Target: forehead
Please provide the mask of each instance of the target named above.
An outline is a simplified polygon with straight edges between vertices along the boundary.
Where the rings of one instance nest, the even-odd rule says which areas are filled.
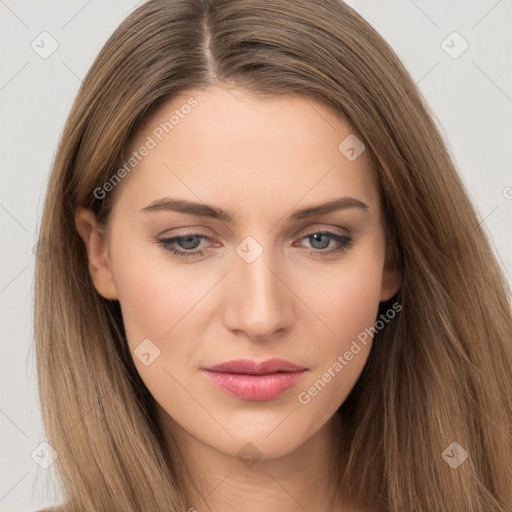
[[[294,95],[276,96],[262,99],[240,89],[215,87],[204,90],[189,90],[163,104],[142,123],[124,155],[126,160],[138,152],[140,158],[122,185],[126,189],[122,194],[128,204],[146,206],[149,202],[165,195],[228,205],[236,198],[241,214],[288,208],[299,201],[304,205],[340,196],[355,196],[376,208],[379,202],[375,178],[369,156],[365,150],[355,159],[349,159],[343,151],[354,136],[347,122],[325,105],[307,96]]]

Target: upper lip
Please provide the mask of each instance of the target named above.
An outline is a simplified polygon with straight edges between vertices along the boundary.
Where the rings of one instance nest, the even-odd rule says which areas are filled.
[[[288,361],[280,359],[269,359],[261,362],[245,359],[239,359],[225,362],[212,366],[206,367],[203,369],[210,371],[241,374],[260,375],[271,374],[279,372],[296,372],[306,370],[306,368]]]

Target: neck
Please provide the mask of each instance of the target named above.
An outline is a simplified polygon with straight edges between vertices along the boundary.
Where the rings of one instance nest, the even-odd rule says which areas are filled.
[[[340,424],[337,414],[309,439],[292,452],[277,458],[256,460],[255,454],[247,447],[247,456],[238,458],[221,452],[193,437],[164,412],[162,417],[165,434],[172,437],[184,459],[188,474],[192,476],[195,484],[184,489],[189,512],[231,512],[243,510],[247,512],[293,512],[311,510],[322,512],[356,512],[352,509],[332,502],[336,486],[334,467],[336,463],[335,455],[336,439],[340,434]]]

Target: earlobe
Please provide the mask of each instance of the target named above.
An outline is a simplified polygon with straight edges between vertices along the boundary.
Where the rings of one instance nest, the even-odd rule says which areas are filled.
[[[78,207],[75,212],[75,225],[78,232],[85,243],[88,262],[89,272],[94,285],[99,294],[105,298],[111,300],[117,300],[118,296],[108,256],[106,238],[105,232],[97,222],[96,217],[91,210]]]
[[[381,286],[381,294],[380,301],[383,302],[388,300],[396,294],[400,288],[402,281],[402,277],[401,273],[398,269],[396,264],[392,261],[387,260],[385,264],[383,270]]]

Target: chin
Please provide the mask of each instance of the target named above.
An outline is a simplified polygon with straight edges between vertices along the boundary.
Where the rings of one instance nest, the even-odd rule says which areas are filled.
[[[302,422],[294,414],[283,412],[270,418],[262,418],[261,412],[251,418],[245,418],[245,421],[233,424],[224,424],[232,436],[215,437],[210,440],[203,438],[203,442],[227,454],[240,458],[246,454],[260,457],[263,460],[269,460],[281,457],[293,452],[306,442],[315,434],[315,430],[311,427],[310,422],[306,420]]]

